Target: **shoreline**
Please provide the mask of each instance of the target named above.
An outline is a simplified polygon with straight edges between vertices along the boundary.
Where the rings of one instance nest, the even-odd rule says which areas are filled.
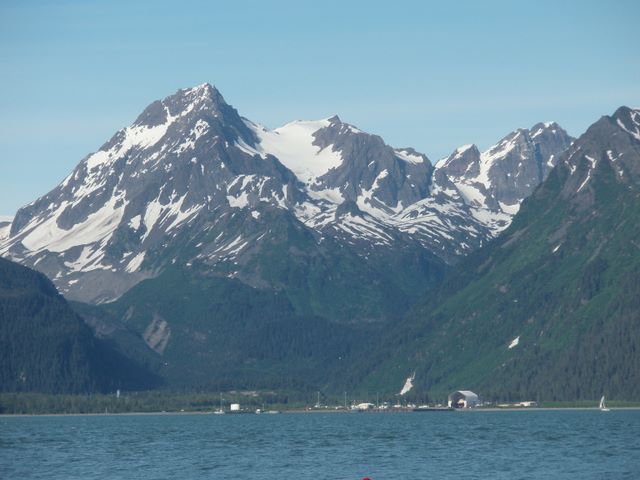
[[[85,417],[94,416],[98,417],[115,416],[182,416],[205,415],[214,415],[213,411],[162,411],[158,412],[133,412],[111,413],[35,413],[31,414],[27,413],[17,414],[0,414],[0,418],[19,417]],[[510,408],[484,408],[462,409],[450,411],[446,411],[446,413],[460,413],[467,414],[477,412],[518,412],[523,411],[527,412],[552,411],[599,411],[599,407],[558,407]],[[293,409],[278,411],[277,414],[393,414],[408,414],[413,413],[420,414],[426,412],[416,412],[412,410],[357,411],[341,410],[318,410]],[[633,411],[640,410],[640,406],[632,406],[628,407],[617,407],[610,408],[610,412],[621,411]],[[264,415],[268,416],[272,415],[265,412],[258,414],[251,411],[238,414],[224,413],[231,416],[242,415]],[[428,412],[431,413],[445,413],[445,411],[437,412]]]

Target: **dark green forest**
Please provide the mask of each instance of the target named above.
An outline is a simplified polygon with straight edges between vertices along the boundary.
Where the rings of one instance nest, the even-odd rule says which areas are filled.
[[[329,381],[329,376],[337,374],[346,369],[347,359],[353,356],[379,328],[375,325],[334,323],[319,316],[298,313],[285,293],[251,288],[236,280],[210,275],[205,269],[195,276],[193,269],[187,271],[177,268],[169,268],[157,278],[140,283],[115,302],[99,308],[101,312],[141,336],[166,324],[161,334],[169,340],[164,348],[161,340],[156,347],[157,354],[161,359],[157,371],[170,388],[221,389],[296,389],[300,391],[316,391]],[[95,308],[75,304],[85,317],[95,312]]]
[[[71,308],[47,278],[37,272],[0,258],[0,391],[9,392],[34,391],[52,393],[84,393],[113,391],[118,388],[129,388],[152,387],[158,384],[157,378],[94,337],[93,332]]]

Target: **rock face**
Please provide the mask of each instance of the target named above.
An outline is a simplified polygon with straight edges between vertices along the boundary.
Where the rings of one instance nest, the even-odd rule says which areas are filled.
[[[358,262],[397,264],[404,279],[399,291],[419,290],[441,275],[442,270],[485,242],[507,226],[520,201],[533,190],[571,140],[556,124],[542,124],[512,133],[487,152],[480,154],[475,147],[460,149],[433,168],[427,157],[411,149],[393,149],[377,136],[365,133],[335,117],[318,121],[297,121],[271,131],[240,116],[213,86],[206,84],[176,93],[147,107],[132,125],[119,131],[99,150],[83,159],[70,175],[52,191],[18,211],[9,228],[0,224],[0,254],[44,272],[68,298],[93,303],[112,301],[143,280],[157,276],[169,266],[198,267],[218,275],[235,278],[252,287],[279,289],[291,285],[291,261],[308,273],[319,265],[346,258],[354,266],[348,281],[379,284],[379,272],[373,267],[357,275]],[[413,259],[407,267],[403,259]]]
[[[530,195],[533,191],[547,176],[556,163],[559,155],[567,149],[574,139],[555,123],[537,123],[530,129],[518,129],[481,154],[475,145],[468,145],[458,148],[450,156],[439,161],[436,167],[444,172],[450,181],[454,183],[462,194],[466,202],[471,205],[487,207],[493,211],[512,215],[517,212],[521,201]]]

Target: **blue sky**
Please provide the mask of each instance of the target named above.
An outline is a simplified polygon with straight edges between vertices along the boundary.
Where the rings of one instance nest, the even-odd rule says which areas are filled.
[[[619,105],[640,106],[640,59],[637,29],[640,18],[640,1],[395,1],[391,2],[301,1],[75,1],[37,2],[0,0],[0,214],[9,214],[53,188],[88,153],[96,150],[118,129],[130,124],[146,105],[181,88],[207,82],[214,84],[245,117],[274,128],[295,119],[314,119],[339,114],[342,120],[377,134],[396,147],[411,146],[427,154],[433,162],[462,144],[475,143],[484,149],[516,127],[528,127],[539,121],[555,120],[576,136],[602,115],[612,113]]]

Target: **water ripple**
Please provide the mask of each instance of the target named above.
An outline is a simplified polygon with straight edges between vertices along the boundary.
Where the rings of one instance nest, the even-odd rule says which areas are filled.
[[[381,415],[334,414],[254,416],[172,415],[33,417],[0,417],[0,478],[69,480],[78,479],[284,479],[357,479],[367,476],[374,479],[396,479],[449,478],[532,479],[541,478],[570,479],[637,478],[640,470],[640,411],[613,411],[606,414],[594,411],[477,412],[464,413]]]

